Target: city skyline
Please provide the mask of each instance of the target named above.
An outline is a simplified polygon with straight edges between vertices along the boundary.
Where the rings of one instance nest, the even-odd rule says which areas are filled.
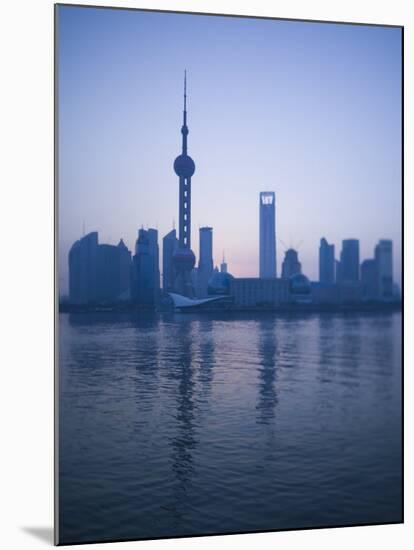
[[[399,78],[378,90],[377,105],[365,120],[373,122],[379,107],[386,105],[386,111],[368,131],[359,118],[351,125],[359,128],[358,138],[369,134],[370,142],[365,144],[343,141],[346,136],[356,137],[346,125],[344,112],[338,111],[337,122],[344,133],[339,141],[346,148],[335,154],[359,158],[362,163],[357,169],[351,161],[346,167],[332,161],[328,142],[321,142],[314,166],[304,146],[311,143],[312,125],[298,124],[298,114],[310,116],[309,105],[300,104],[278,120],[283,131],[272,131],[268,120],[257,119],[257,104],[238,93],[238,103],[246,117],[236,123],[231,92],[241,92],[236,85],[247,73],[238,67],[234,86],[223,73],[224,65],[216,59],[221,79],[213,78],[214,63],[200,71],[188,51],[184,64],[190,75],[190,111],[191,139],[189,153],[196,158],[197,168],[193,184],[192,233],[202,226],[213,226],[213,265],[219,265],[224,249],[230,272],[237,277],[259,276],[259,216],[257,210],[257,193],[268,190],[276,193],[277,273],[281,272],[285,246],[298,248],[303,271],[311,280],[318,280],[318,249],[320,237],[326,237],[340,252],[342,240],[353,237],[360,239],[360,260],[373,257],[374,247],[380,239],[391,239],[394,244],[394,280],[401,283],[400,186],[399,124]],[[62,292],[67,288],[67,256],[70,245],[85,232],[98,231],[102,242],[116,244],[122,237],[131,251],[140,226],[158,228],[160,241],[178,221],[178,189],[172,166],[179,144],[177,132],[182,114],[178,97],[183,67],[174,76],[171,72],[183,59],[165,60],[171,90],[154,86],[162,60],[146,74],[152,80],[154,94],[143,91],[129,69],[135,64],[142,70],[142,60],[129,53],[125,59],[127,39],[148,40],[148,33],[140,25],[154,14],[134,12],[133,24],[118,12],[99,13],[79,8],[61,17],[60,110],[60,199],[59,264]],[[105,78],[93,48],[102,47],[105,32],[120,32],[123,27],[126,33],[112,54],[121,56],[121,67],[113,65],[125,85],[129,78],[139,92],[134,103],[130,87],[103,88],[86,79],[86,86],[75,90],[76,76],[90,62],[94,77]],[[376,46],[361,37],[362,30],[341,31],[342,62],[353,57],[344,45],[353,37],[365,40],[364,61],[380,59],[379,52],[384,48],[388,56],[381,66],[397,74],[400,61],[398,36],[397,29],[366,28]],[[288,167],[277,150],[270,164],[276,164],[270,177],[264,174],[269,167],[269,148],[264,141],[267,136],[280,145],[285,154],[295,132],[308,134],[304,141],[299,135],[295,148],[298,164],[302,161],[312,170],[300,179],[292,160]],[[76,56],[85,40],[81,29],[72,59],[65,58],[65,42],[74,30],[72,17],[88,26],[98,43],[88,42],[83,65]],[[254,20],[256,27],[268,30],[269,22],[283,29],[286,49],[283,54],[291,61],[295,35],[304,23]],[[170,32],[179,35],[184,26],[190,32],[187,15],[159,14],[151,21],[160,28],[168,20]],[[331,34],[324,25],[313,23],[302,45],[320,31],[319,49]],[[372,83],[366,77],[363,98],[353,95],[360,109],[365,103],[367,94],[378,81],[381,71],[377,66]],[[202,17],[200,32],[213,25],[218,37],[224,32],[218,18],[209,17],[208,26]],[[243,21],[238,19],[229,33],[234,44],[245,32]],[[332,123],[318,119],[317,134],[332,129]],[[254,98],[273,89],[260,80]],[[315,209],[308,199],[314,188],[321,189]],[[87,116],[84,110],[90,103],[93,93],[97,94],[97,104]],[[237,161],[238,154],[245,154],[248,149],[253,155],[248,163]],[[115,99],[116,93],[129,99],[121,108]],[[313,102],[321,104],[317,86],[312,91]],[[129,108],[141,124],[125,118]],[[198,241],[195,237],[191,246],[199,259]],[[289,115],[293,120],[292,134],[286,133]],[[327,55],[320,52],[325,71],[329,65]],[[374,132],[388,126],[391,136]],[[317,160],[324,161],[324,170],[315,168]],[[343,96],[358,94],[353,86]],[[328,175],[334,175],[330,187],[325,186]],[[344,202],[339,212],[337,197],[338,193]],[[228,94],[219,95],[216,89],[224,87]],[[145,123],[147,114],[152,116],[152,126]],[[365,186],[355,188],[367,174]],[[372,212],[367,211],[366,202],[370,197]],[[209,84],[211,93],[207,95],[202,88]],[[177,23],[177,28],[171,28],[171,16]],[[230,50],[221,43],[222,51],[231,54]],[[259,38],[253,25],[253,36],[256,42]],[[74,70],[70,79],[67,71],[71,66]],[[105,132],[96,133],[100,123]],[[113,140],[113,130],[121,141]],[[321,176],[323,185],[313,179]],[[266,81],[266,70],[259,74]],[[116,83],[112,76],[105,83]],[[272,39],[266,32],[263,41]],[[394,57],[390,59],[390,43]],[[104,151],[114,155],[101,156]],[[286,101],[286,88],[282,94]]]

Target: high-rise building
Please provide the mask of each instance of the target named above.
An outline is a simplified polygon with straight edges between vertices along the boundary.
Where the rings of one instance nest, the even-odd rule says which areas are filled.
[[[100,303],[114,303],[130,299],[130,282],[131,254],[122,240],[117,245],[103,244],[98,245],[97,266],[98,270],[97,285],[97,298]]]
[[[222,263],[220,265],[220,272],[223,273],[227,273],[228,271],[228,265],[225,260],[224,252],[223,251],[223,256]]]
[[[340,258],[340,278],[339,282],[342,283],[358,282],[360,279],[359,248],[359,240],[355,239],[347,239],[342,241],[342,248]]]
[[[292,276],[301,273],[301,264],[298,258],[298,252],[293,249],[288,249],[285,253],[285,257],[282,264],[282,279],[288,279]]]
[[[160,281],[159,258],[158,233],[156,229],[150,228],[148,229],[149,249],[149,253],[151,257],[152,261],[152,265],[154,285],[155,292],[158,293],[160,286]]]
[[[197,272],[197,297],[204,297],[208,295],[207,290],[209,281],[213,273],[214,268],[213,261],[213,231],[211,227],[201,227],[199,230],[199,260]]]
[[[195,264],[195,256],[191,248],[191,179],[195,171],[195,164],[192,158],[187,154],[187,137],[189,132],[187,124],[187,114],[186,103],[187,99],[186,88],[186,74],[184,77],[184,99],[183,124],[181,129],[182,137],[182,153],[174,160],[174,168],[175,172],[179,178],[179,245],[173,256],[173,264],[177,275],[174,286],[174,290],[178,293],[188,297],[194,297],[194,291],[191,274]]]
[[[260,234],[260,256],[259,261],[260,265],[259,274],[260,278],[275,278],[277,273],[276,268],[276,245],[275,222],[275,192],[260,192],[259,202]]]
[[[335,259],[335,281],[337,284],[340,283],[341,279],[341,265],[340,260]]]
[[[176,276],[173,264],[173,256],[178,247],[178,240],[176,236],[176,230],[174,229],[164,236],[163,241],[163,290],[168,293],[174,289],[174,284]]]
[[[319,282],[326,284],[335,284],[335,248],[333,244],[329,244],[325,238],[320,239],[319,256]]]
[[[133,258],[132,277],[132,296],[135,301],[142,305],[152,306],[157,302],[159,295],[159,276],[157,230],[153,229],[146,230],[141,228],[138,233],[135,250],[136,252]]]
[[[378,292],[380,300],[387,300],[393,298],[393,259],[392,240],[381,239],[375,248],[375,259],[377,264],[378,276]]]
[[[91,232],[80,239],[73,244],[69,252],[69,299],[72,304],[85,304],[97,302],[97,282],[98,232]]]
[[[121,238],[117,246],[119,251],[119,297],[123,300],[127,300],[131,298],[131,268],[132,264],[131,251],[127,247]]]
[[[362,295],[363,299],[368,301],[377,300],[378,298],[378,270],[377,261],[374,259],[365,259],[361,264],[361,273]]]
[[[87,235],[75,243],[70,250],[69,259],[70,301],[75,304],[114,303],[130,299],[130,282],[131,254],[122,240],[122,238],[118,245],[98,244],[98,233],[94,232]]]

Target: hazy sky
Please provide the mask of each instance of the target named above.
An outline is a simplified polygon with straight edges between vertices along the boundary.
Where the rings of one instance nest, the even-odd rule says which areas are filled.
[[[394,243],[394,276],[399,283],[401,278],[401,30],[394,28],[158,13],[109,9],[59,7],[59,15],[59,261],[62,290],[67,289],[67,255],[71,244],[86,232],[98,230],[100,242],[117,243],[121,237],[133,250],[138,227],[156,227],[159,231],[159,243],[178,218],[178,180],[172,166],[181,146],[183,70],[187,68],[188,94],[189,153],[197,165],[192,181],[192,248],[198,258],[198,226],[213,226],[214,260],[219,264],[224,249],[231,273],[236,276],[259,276],[259,191],[271,190],[276,192],[277,269],[279,275],[286,245],[298,248],[303,270],[311,279],[318,279],[318,249],[321,236],[335,244],[335,256],[339,257],[342,238],[359,238],[361,260],[371,256],[379,238],[391,238]]]

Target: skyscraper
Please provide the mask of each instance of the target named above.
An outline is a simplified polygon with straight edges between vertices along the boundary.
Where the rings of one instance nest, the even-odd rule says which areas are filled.
[[[333,244],[329,244],[325,238],[320,239],[319,256],[319,282],[327,284],[331,284],[335,283],[335,248]]]
[[[173,256],[178,247],[178,240],[176,236],[176,230],[174,229],[164,236],[163,241],[163,290],[166,292],[172,291],[174,287],[175,278],[176,276],[173,264]]]
[[[199,230],[199,261],[197,273],[197,293],[198,297],[203,297],[207,296],[207,292],[208,282],[212,275],[214,270],[213,259],[213,231],[211,227],[201,227]]]
[[[298,258],[298,252],[293,249],[288,249],[285,253],[285,257],[282,264],[282,279],[289,279],[292,275],[301,274],[301,264]]]
[[[375,259],[377,264],[378,276],[378,288],[379,298],[383,300],[391,299],[393,295],[393,259],[392,240],[382,240],[379,241],[375,248]]]
[[[157,294],[161,286],[160,285],[159,255],[158,236],[158,230],[152,228],[148,228],[149,249],[149,253],[152,261],[152,269],[153,273],[154,289]]]
[[[133,258],[132,275],[132,296],[135,301],[141,305],[152,306],[157,302],[159,293],[159,276],[157,230],[153,229],[146,230],[142,228],[138,233],[138,238],[136,242],[135,253]]]
[[[97,266],[98,273],[97,282],[97,298],[100,303],[115,303],[130,298],[130,280],[131,254],[122,240],[117,245],[103,244],[98,245]]]
[[[360,279],[359,250],[359,240],[355,239],[347,239],[342,241],[342,248],[340,258],[340,283],[358,282]]]
[[[184,79],[184,99],[183,122],[181,130],[182,136],[182,153],[174,160],[174,168],[175,172],[179,178],[179,245],[173,256],[173,263],[176,274],[176,280],[174,286],[174,290],[182,295],[190,297],[194,296],[194,291],[191,276],[191,272],[195,264],[195,256],[191,248],[191,178],[195,171],[195,164],[193,160],[187,153],[187,138],[189,131],[187,126],[186,93],[186,73]]]
[[[260,265],[259,274],[260,278],[276,278],[276,251],[275,228],[275,192],[260,192],[259,204],[260,230]]]
[[[69,253],[69,279],[70,301],[75,304],[113,303],[130,299],[130,283],[131,253],[121,239],[118,245],[98,244],[98,232],[93,232],[75,242]]]
[[[119,297],[122,299],[130,299],[131,295],[131,251],[127,247],[121,238],[117,246],[119,251],[119,291],[120,289]]]
[[[222,263],[220,265],[220,272],[223,273],[227,273],[228,271],[228,266],[226,261],[225,260],[224,252],[223,251],[223,256]]]
[[[377,261],[374,259],[365,259],[361,264],[361,273],[362,295],[363,299],[369,301],[378,299],[378,272]]]
[[[80,239],[73,244],[69,252],[69,298],[71,303],[76,304],[86,304],[95,302],[97,299],[97,282],[98,232],[91,232]]]

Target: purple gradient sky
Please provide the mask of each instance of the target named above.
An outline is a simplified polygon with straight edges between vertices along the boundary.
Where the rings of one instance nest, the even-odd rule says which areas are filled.
[[[189,152],[197,166],[192,182],[192,248],[198,257],[198,225],[211,225],[214,229],[214,260],[219,264],[224,249],[231,273],[237,276],[258,276],[259,191],[276,191],[277,268],[279,273],[285,245],[298,247],[304,273],[314,280],[318,278],[318,246],[322,235],[335,244],[337,258],[343,238],[360,238],[361,260],[371,256],[379,238],[391,238],[394,243],[394,278],[401,282],[401,29],[391,28],[174,14],[60,6],[59,11],[59,276],[63,294],[67,288],[67,256],[70,245],[86,231],[98,230],[100,242],[117,243],[122,236],[132,250],[140,225],[159,228],[160,242],[178,216],[178,182],[171,165],[180,151],[182,112],[182,84],[184,67],[188,74],[188,98]]]

